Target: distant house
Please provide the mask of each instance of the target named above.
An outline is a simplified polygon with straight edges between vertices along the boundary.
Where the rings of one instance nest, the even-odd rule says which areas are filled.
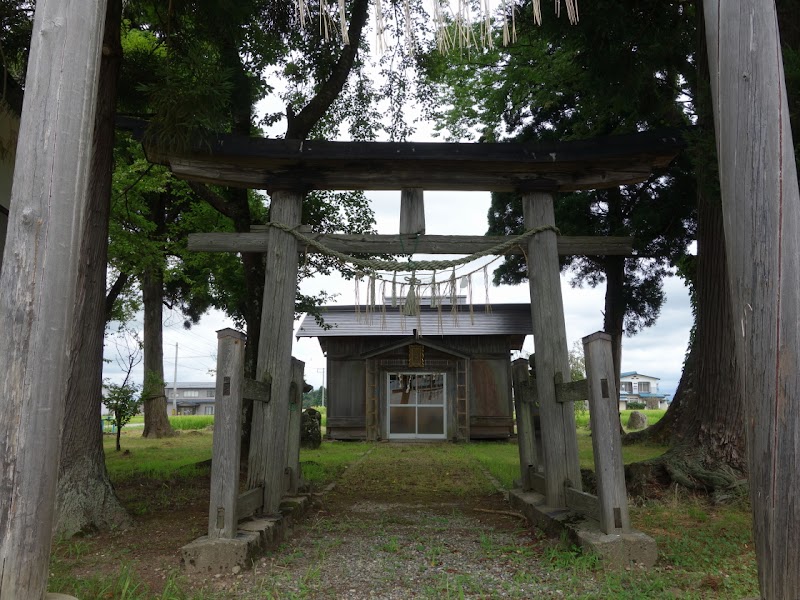
[[[178,382],[174,389],[172,383],[166,383],[166,393],[168,405],[167,409],[169,415],[214,415],[216,382]],[[177,412],[175,410],[177,400]]]
[[[620,380],[620,391],[619,410],[626,410],[629,402],[645,403],[647,409],[653,409],[666,408],[669,395],[658,393],[658,384],[660,378],[652,376],[641,374],[635,371],[621,373]]]
[[[522,347],[524,337],[532,332],[530,305],[524,304],[474,305],[471,310],[460,297],[456,308],[444,300],[441,306],[431,307],[429,298],[422,298],[419,316],[405,316],[398,307],[376,307],[372,314],[353,306],[328,306],[321,309],[325,328],[308,315],[301,323],[296,336],[317,338],[327,358],[327,433],[332,439],[403,439],[456,440],[506,438],[513,434],[510,353]]]

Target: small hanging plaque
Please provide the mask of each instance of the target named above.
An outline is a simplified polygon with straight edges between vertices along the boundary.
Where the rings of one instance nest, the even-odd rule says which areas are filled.
[[[407,348],[409,348],[408,363],[409,368],[424,368],[424,346],[417,344],[412,344]]]

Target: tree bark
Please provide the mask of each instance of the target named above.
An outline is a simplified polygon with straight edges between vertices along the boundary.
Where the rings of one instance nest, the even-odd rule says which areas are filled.
[[[669,444],[674,447],[660,459],[629,467],[637,488],[657,478],[663,483],[677,482],[687,487],[715,491],[730,488],[743,480],[747,473],[744,427],[744,396],[738,383],[740,371],[734,350],[736,341],[732,299],[730,292],[722,208],[717,185],[717,172],[706,158],[697,162],[698,192],[698,250],[695,283],[697,309],[695,337],[675,397],[663,419],[647,430],[626,435],[624,444],[646,439]],[[707,62],[701,59],[698,63],[698,124],[710,139],[712,119],[708,85],[709,75]],[[706,56],[705,41],[701,25],[698,42],[699,48],[698,56]],[[696,152],[713,152],[713,145],[695,148]]]
[[[122,0],[109,0],[106,13],[97,107],[85,226],[81,246],[78,286],[66,398],[66,406],[57,491],[55,534],[66,536],[93,529],[105,529],[129,524],[129,517],[117,499],[106,470],[100,423],[102,389],[103,349],[105,322],[107,244],[113,162],[114,122],[117,80],[121,61],[120,26]]]
[[[625,257],[606,257],[604,262],[606,278],[606,290],[604,308],[604,327],[603,331],[611,336],[612,355],[615,372],[616,388],[619,392],[621,364],[622,341],[626,309],[625,292]]]
[[[144,310],[143,354],[144,386],[143,392],[144,424],[143,437],[159,438],[174,435],[167,414],[167,401],[165,393],[163,365],[163,332],[162,315],[163,293],[163,272],[160,266],[149,266],[143,273],[141,282]]]

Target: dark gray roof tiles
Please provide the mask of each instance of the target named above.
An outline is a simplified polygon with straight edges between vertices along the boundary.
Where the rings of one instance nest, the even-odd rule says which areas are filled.
[[[345,306],[331,306],[321,307],[321,313],[327,328],[319,327],[313,316],[305,315],[296,333],[297,338],[306,337],[394,336],[410,336],[416,328],[419,335],[532,335],[530,304],[502,304],[490,305],[490,311],[486,311],[486,304],[475,304],[473,308],[471,319],[469,305],[457,305],[457,314],[452,313],[452,305],[444,305],[441,310],[422,305],[419,317],[404,315],[399,307],[386,306],[384,314],[381,306],[375,307],[374,312],[366,313],[365,307]]]

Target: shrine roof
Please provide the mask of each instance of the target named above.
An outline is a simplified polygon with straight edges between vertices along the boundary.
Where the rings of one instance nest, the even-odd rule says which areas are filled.
[[[345,142],[284,140],[221,134],[210,136],[187,151],[169,151],[145,142],[145,151],[150,161],[168,166],[178,177],[215,184],[260,189],[343,190],[397,190],[407,188],[455,191],[570,191],[611,187],[644,181],[653,173],[668,166],[685,145],[681,129],[660,130],[573,141],[534,144],[518,142],[482,143],[378,142]],[[145,140],[146,121],[118,117],[118,126]]]
[[[529,304],[490,304],[488,312],[485,304],[473,304],[471,317],[469,304],[456,304],[457,312],[453,313],[453,305],[447,304],[440,309],[426,305],[420,306],[420,317],[404,315],[399,307],[386,306],[384,313],[378,305],[370,315],[366,314],[364,306],[357,307],[352,305],[321,307],[321,314],[328,328],[321,327],[311,315],[305,315],[297,330],[296,337],[316,337],[320,338],[377,336],[394,337],[411,335],[416,328],[421,336],[466,336],[497,335],[524,336],[532,333],[531,309]]]

